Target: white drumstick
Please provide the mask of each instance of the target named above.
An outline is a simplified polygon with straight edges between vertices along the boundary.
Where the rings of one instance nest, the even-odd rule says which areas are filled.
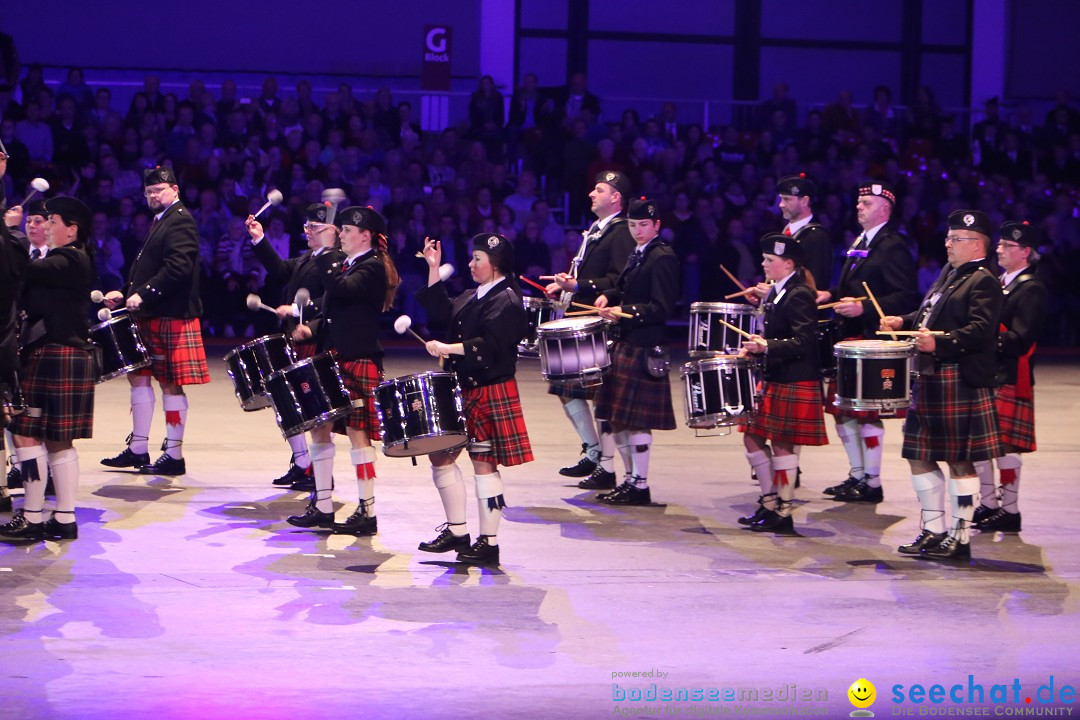
[[[297,305],[299,313],[299,324],[303,325],[303,315],[304,307],[310,304],[310,292],[305,288],[299,288],[296,293],[294,299],[294,303]]]
[[[444,263],[439,268],[439,276],[441,281],[445,282],[455,274],[455,267],[449,263]]]
[[[414,336],[419,341],[426,346],[427,341],[410,328],[412,321],[410,316],[406,315],[402,315],[394,321],[394,329],[399,335],[408,332]]]
[[[260,215],[267,209],[272,206],[277,206],[283,202],[283,196],[281,192],[277,190],[271,190],[267,196],[267,202],[252,216],[256,218]]]
[[[104,294],[99,290],[93,290],[90,294],[90,298],[92,302],[96,304],[100,304],[104,299]]]
[[[247,308],[254,311],[262,309],[276,314],[276,310],[273,308],[262,303],[260,296],[253,294],[249,294],[246,299]]]
[[[24,199],[20,205],[24,207],[29,200],[37,193],[43,193],[48,191],[50,187],[48,181],[43,178],[38,177],[31,180],[31,184],[32,190]]]
[[[110,319],[112,312],[107,308],[101,308],[97,314],[98,319],[103,322],[107,321]]]

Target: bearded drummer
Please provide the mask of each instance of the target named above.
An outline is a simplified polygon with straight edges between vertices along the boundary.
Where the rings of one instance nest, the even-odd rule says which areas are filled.
[[[500,564],[498,530],[505,506],[504,485],[498,466],[514,466],[534,460],[515,379],[518,344],[529,328],[520,289],[513,273],[514,255],[512,243],[498,234],[479,234],[472,239],[473,250],[469,268],[477,287],[451,299],[439,274],[442,253],[439,241],[426,239],[423,254],[429,266],[428,285],[416,293],[433,329],[446,329],[446,342],[434,340],[427,341],[428,354],[446,360],[461,384],[469,455],[472,462],[479,515],[479,536],[471,544],[466,522],[466,490],[462,474],[456,463],[461,448],[429,454],[433,479],[442,501],[446,520],[433,540],[419,544],[419,550],[434,553],[457,551],[457,561],[465,564],[492,566]]]
[[[788,534],[795,532],[792,516],[796,474],[799,463],[798,448],[803,445],[818,446],[827,444],[821,401],[820,372],[818,367],[816,290],[813,277],[803,266],[804,247],[789,236],[772,232],[761,239],[765,280],[773,282],[763,302],[764,335],[754,335],[744,343],[739,355],[761,357],[764,361],[764,383],[760,408],[743,429],[747,459],[760,485],[761,493],[755,513],[737,520],[754,531]]]
[[[318,304],[318,313],[293,331],[292,340],[298,344],[314,341],[319,352],[334,352],[340,365],[343,380],[354,405],[344,418],[320,425],[311,430],[310,454],[316,485],[304,514],[287,518],[291,526],[330,528],[334,533],[372,537],[377,531],[374,490],[376,453],[371,441],[381,439],[373,391],[382,379],[384,350],[379,338],[379,315],[391,307],[401,279],[387,249],[386,221],[371,207],[351,206],[340,211],[334,221],[339,233],[340,249],[322,253],[313,259],[322,279],[323,295]],[[354,467],[358,494],[358,508],[342,523],[335,522],[332,497],[335,448],[332,433],[347,435],[351,444],[350,459]]]

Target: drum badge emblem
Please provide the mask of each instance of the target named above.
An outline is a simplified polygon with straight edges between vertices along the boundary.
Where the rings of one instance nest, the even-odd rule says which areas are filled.
[[[421,412],[423,409],[423,405],[420,399],[417,398],[412,401],[411,406],[411,410],[414,412]]]
[[[882,385],[882,389],[887,391],[893,389],[893,378],[895,378],[895,370],[890,368],[881,370]]]
[[[307,394],[311,392],[311,388],[310,383],[305,381],[300,384],[300,388],[303,393]]]

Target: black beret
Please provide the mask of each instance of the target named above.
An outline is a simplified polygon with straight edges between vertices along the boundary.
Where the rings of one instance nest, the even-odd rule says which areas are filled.
[[[147,168],[144,172],[144,180],[143,178],[144,187],[163,183],[171,185],[179,185],[172,168],[158,166],[153,168]]]
[[[859,188],[858,194],[860,197],[870,195],[883,197],[889,201],[892,205],[896,206],[896,199],[897,195],[895,190],[889,183],[878,180],[869,180],[862,183]]]
[[[25,205],[24,210],[24,217],[37,216],[47,217],[45,201],[44,199],[35,199]]]
[[[660,217],[659,209],[656,202],[643,197],[631,199],[629,205],[627,218],[637,220],[658,220]]]
[[[632,185],[628,178],[623,173],[616,171],[601,171],[596,176],[594,182],[599,183],[603,182],[610,185],[622,195],[624,206],[628,203],[631,196],[633,194]]]
[[[88,206],[78,199],[66,196],[59,196],[45,201],[45,212],[49,215],[59,215],[66,226],[74,225],[78,227],[78,239],[84,241],[89,237],[92,214]]]
[[[504,236],[497,234],[478,234],[471,239],[473,250],[483,252],[489,255],[492,265],[504,275],[509,275],[514,269],[514,249],[512,243]]]
[[[803,173],[798,173],[800,174],[784,177],[777,184],[777,190],[779,195],[789,195],[797,197],[817,197],[817,191],[816,184]]]
[[[957,229],[974,231],[982,234],[988,237],[992,237],[992,225],[987,215],[981,211],[975,210],[958,210],[951,213],[948,217],[948,226],[950,230]]]
[[[802,265],[803,261],[803,252],[800,243],[790,236],[785,235],[781,233],[770,233],[761,238],[760,245],[762,253],[774,255],[785,259],[789,259],[794,261],[796,265]]]
[[[308,222],[319,223],[326,223],[329,209],[328,203],[313,203],[307,206],[305,218]]]
[[[352,225],[362,230],[368,230],[374,235],[387,236],[387,226],[382,216],[372,208],[367,206],[351,206],[343,209],[337,213],[334,223],[339,229],[346,225]]]
[[[1034,249],[1037,249],[1042,243],[1041,233],[1038,228],[1029,224],[1028,221],[1019,222],[1013,221],[1008,221],[1002,224],[1000,231],[1000,240],[1005,241],[1013,241],[1020,245]]]

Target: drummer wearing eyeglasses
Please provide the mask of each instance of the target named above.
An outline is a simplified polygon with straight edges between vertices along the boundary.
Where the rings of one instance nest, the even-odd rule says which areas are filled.
[[[1003,455],[994,398],[998,328],[1003,299],[1001,284],[988,267],[992,229],[987,215],[977,210],[958,210],[949,215],[945,244],[948,262],[916,312],[903,316],[885,316],[880,323],[883,330],[915,330],[919,372],[912,389],[911,405],[905,420],[902,456],[909,461],[912,483],[921,505],[920,534],[910,543],[898,547],[899,553],[939,560],[970,560],[969,532],[980,489],[974,463]],[[946,489],[950,498],[952,523],[946,527],[944,502]],[[944,460],[950,472],[948,483],[938,464]]]

